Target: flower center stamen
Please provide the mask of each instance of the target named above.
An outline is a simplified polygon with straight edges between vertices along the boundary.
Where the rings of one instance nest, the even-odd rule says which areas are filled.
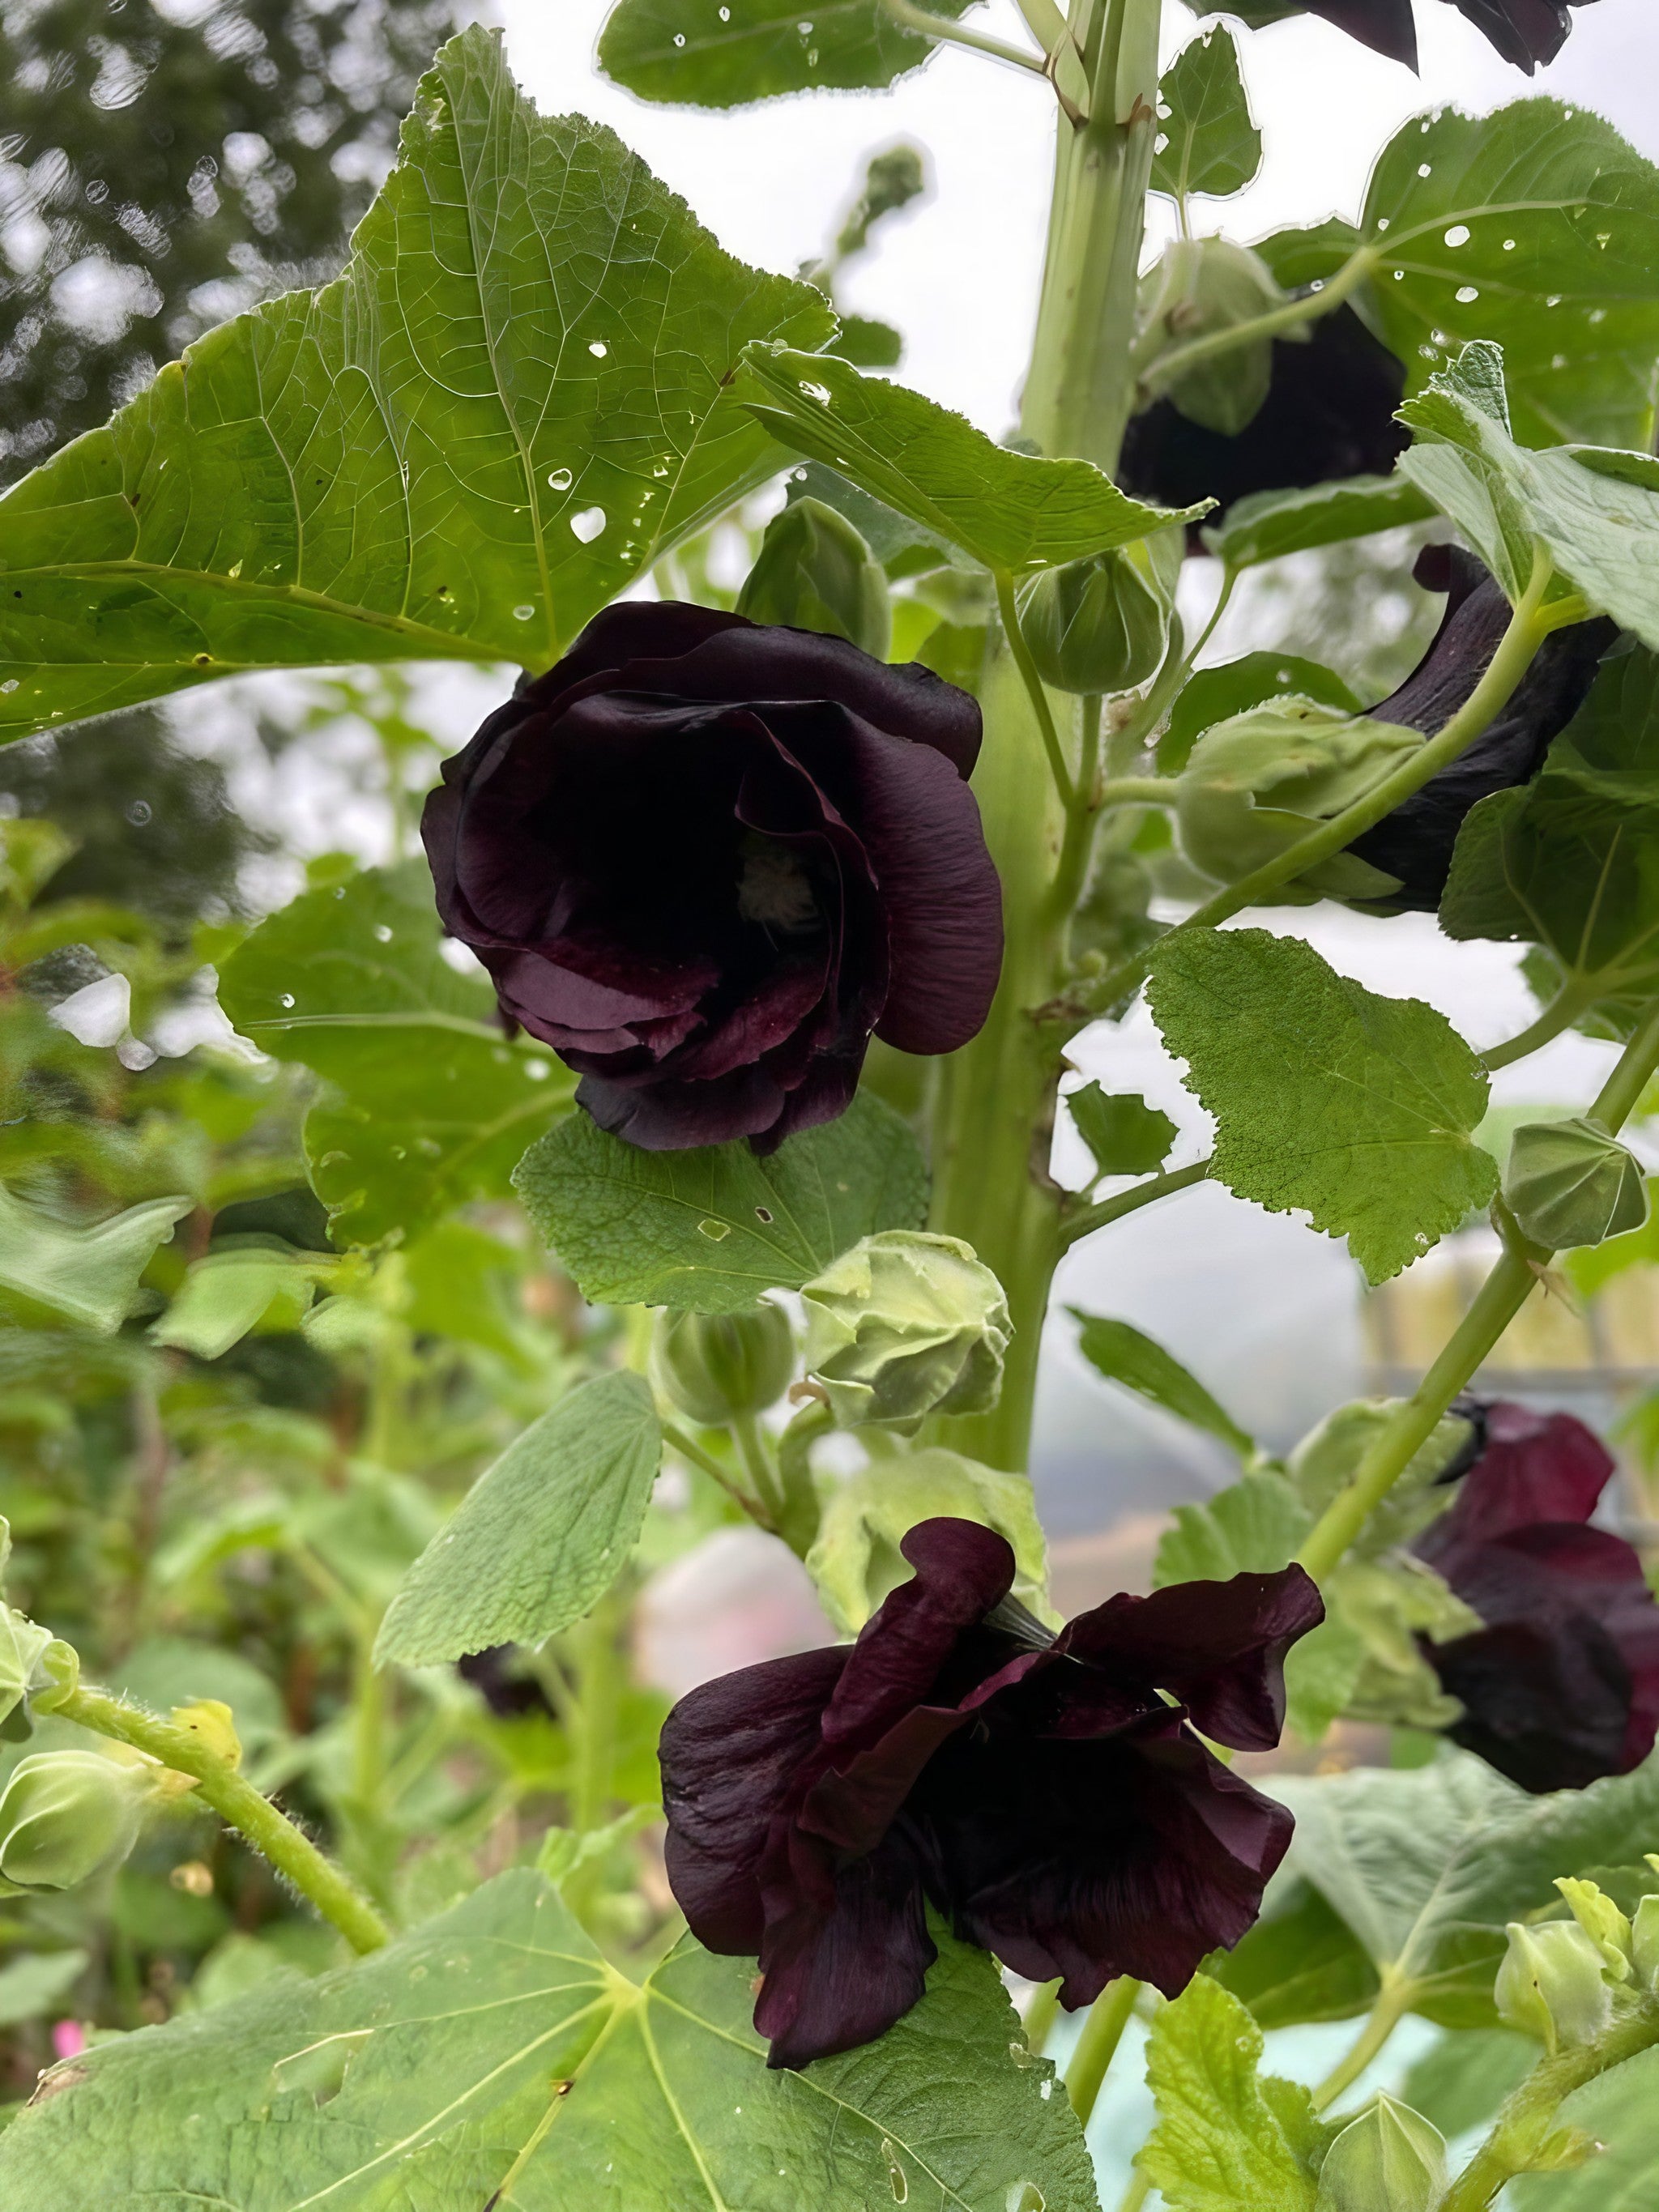
[[[787,846],[750,831],[741,840],[737,903],[741,919],[768,929],[794,934],[810,930],[819,923],[821,915],[810,871],[805,861]]]

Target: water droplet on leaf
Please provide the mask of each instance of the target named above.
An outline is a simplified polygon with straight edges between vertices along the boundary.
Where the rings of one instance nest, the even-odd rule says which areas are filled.
[[[550,487],[557,490],[564,490],[569,489],[573,482],[573,473],[568,468],[562,467],[550,471],[547,480]]]
[[[580,512],[571,518],[569,527],[580,542],[585,544],[591,543],[599,537],[606,526],[607,515],[602,507],[594,507]]]
[[[513,608],[514,618],[520,621],[528,621],[533,618],[535,610],[532,605],[522,604]]]

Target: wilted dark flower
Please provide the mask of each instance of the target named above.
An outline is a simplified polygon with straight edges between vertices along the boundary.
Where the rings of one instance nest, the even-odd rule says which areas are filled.
[[[1484,734],[1458,758],[1350,845],[1349,852],[1399,880],[1402,888],[1388,901],[1396,909],[1435,911],[1444,889],[1459,830],[1471,808],[1488,794],[1528,781],[1540,769],[1549,745],[1577,714],[1594,681],[1599,661],[1618,635],[1614,623],[1600,617],[1558,631],[1547,640],[1516,690]],[[1476,556],[1456,545],[1443,544],[1424,548],[1413,572],[1421,586],[1449,594],[1444,617],[1421,664],[1393,695],[1369,710],[1373,718],[1435,735],[1468,699],[1485,672],[1512,616],[1505,595]]]
[[[696,1936],[714,1952],[758,1954],[763,1979],[754,2019],[776,2065],[794,2066],[878,2037],[918,1999],[935,1951],[926,1929],[929,1899],[969,1938],[1033,1979],[1060,1977],[1066,2006],[1089,2003],[1115,1974],[1128,1973],[1176,1994],[1208,1951],[1243,1936],[1291,1838],[1290,1814],[1219,1763],[1193,1730],[1237,1748],[1271,1747],[1283,1722],[1285,1652],[1323,1616],[1317,1590],[1299,1568],[1170,1587],[1146,1598],[1122,1595],[1076,1618],[1055,1638],[1009,1597],[1016,1559],[1005,1539],[975,1522],[940,1517],[912,1528],[900,1547],[916,1574],[890,1594],[854,1643],[754,1666],[696,1689],[671,1712],[661,1739],[670,1882]]]
[[[1344,305],[1310,324],[1304,342],[1275,341],[1267,398],[1243,430],[1231,437],[1205,428],[1182,415],[1170,399],[1159,399],[1127,425],[1118,473],[1122,486],[1139,497],[1182,507],[1212,497],[1220,509],[1206,519],[1212,526],[1235,501],[1252,494],[1299,488],[1363,474],[1387,474],[1410,440],[1394,416],[1406,392],[1404,367],[1352,309]]]
[[[1574,1418],[1502,1402],[1459,1408],[1476,1419],[1480,1447],[1452,1506],[1420,1539],[1416,1549],[1486,1625],[1477,1632],[1425,1649],[1445,1690],[1463,1702],[1465,1716],[1447,1732],[1524,1789],[1542,1793],[1631,1771],[1650,1753],[1659,1726],[1659,1612],[1634,1549],[1613,1534],[1587,1525],[1615,1466],[1594,1433]]]
[[[967,779],[981,739],[977,702],[920,665],[881,664],[843,641],[670,602],[614,605],[595,618],[562,662],[521,689],[445,767],[422,822],[445,929],[474,948],[493,978],[503,1014],[555,1048],[583,1078],[577,1097],[601,1126],[646,1149],[677,1149],[749,1136],[759,1150],[840,1114],[852,1099],[871,1033],[914,1054],[946,1053],[966,1042],[983,1024],[1000,969],[1000,893]]]
[[[1589,0],[1451,0],[1460,12],[1480,29],[1500,55],[1530,76],[1537,65],[1553,60],[1571,29],[1570,7],[1589,4]],[[1415,69],[1419,52],[1411,0],[1304,0],[1309,9],[1377,52]]]

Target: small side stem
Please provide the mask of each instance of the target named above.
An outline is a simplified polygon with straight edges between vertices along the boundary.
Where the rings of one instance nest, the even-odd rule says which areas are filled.
[[[304,1833],[231,1766],[208,1749],[197,1735],[97,1690],[81,1687],[52,1708],[60,1716],[116,1741],[123,1742],[196,1779],[198,1796],[270,1862],[362,1954],[379,1948],[391,1940],[385,1923],[342,1870],[324,1856]]]
[[[883,9],[893,21],[908,29],[942,43],[955,45],[1046,77],[1051,73],[1046,59],[988,34],[939,16],[908,0],[880,0]]]
[[[1125,1976],[1113,1981],[1096,2001],[1086,2017],[1066,2075],[1066,2094],[1080,2123],[1086,2127],[1105,2077],[1133,2014],[1142,1985],[1137,1979]]]
[[[1064,805],[1069,809],[1074,803],[1075,793],[1048,695],[1023,635],[1016,606],[1012,580],[1008,571],[995,571],[994,584],[999,611],[1008,645],[1031,704],[1055,787]]]
[[[734,1414],[730,1425],[750,1481],[775,1525],[780,1525],[783,1516],[783,1496],[777,1470],[770,1450],[753,1413]]]
[[[690,1463],[708,1475],[747,1516],[763,1528],[770,1528],[763,1506],[742,1488],[725,1467],[677,1425],[664,1420],[661,1431],[665,1443]]]
[[[1098,803],[1102,807],[1138,803],[1173,807],[1176,799],[1176,789],[1174,779],[1152,776],[1124,775],[1108,779],[1099,787]]]
[[[1409,2008],[1412,1987],[1408,1982],[1385,1982],[1359,2033],[1349,2051],[1313,2092],[1313,2108],[1321,2113],[1347,2091],[1381,2053]]]
[[[1199,363],[1244,345],[1316,320],[1335,310],[1371,272],[1375,259],[1370,249],[1362,247],[1317,291],[1290,301],[1285,307],[1194,339],[1157,357],[1142,374],[1142,389],[1154,395]]]
[[[1062,1221],[1059,1234],[1063,1250],[1096,1230],[1123,1218],[1146,1206],[1208,1178],[1213,1160],[1208,1156],[1194,1164],[1146,1179],[1126,1191],[1084,1207]]]
[[[1570,978],[1532,1024],[1517,1034],[1481,1054],[1480,1058],[1488,1070],[1494,1072],[1522,1060],[1570,1029],[1600,994],[1595,988],[1588,988],[1583,977]]]

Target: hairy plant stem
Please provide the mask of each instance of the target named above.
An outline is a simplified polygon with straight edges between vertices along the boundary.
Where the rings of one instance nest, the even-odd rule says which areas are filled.
[[[1553,1255],[1527,1243],[1511,1230],[1504,1250],[1457,1328],[1411,1397],[1401,1406],[1367,1451],[1350,1484],[1334,1498],[1318,1521],[1299,1553],[1300,1564],[1316,1582],[1328,1576],[1462,1391],[1466,1388],[1537,1285]],[[1659,1003],[1650,1009],[1590,1109],[1589,1116],[1611,1134],[1617,1134],[1659,1067]]]
[[[1080,2123],[1086,2127],[1107,2073],[1133,2014],[1143,1984],[1133,1977],[1122,1976],[1109,1984],[1089,2010],[1066,2074],[1067,2097]]]
[[[1151,1203],[1207,1179],[1212,1163],[1211,1155],[1181,1169],[1167,1171],[1136,1183],[1127,1190],[1066,1213],[1061,1221],[1060,1239],[1066,1249],[1095,1230],[1118,1220]]]
[[[197,1734],[96,1689],[80,1686],[52,1708],[65,1719],[146,1753],[173,1771],[194,1777],[198,1796],[255,1849],[363,1954],[388,1942],[390,1931],[372,1906],[342,1869],[324,1856],[305,1834]]]

